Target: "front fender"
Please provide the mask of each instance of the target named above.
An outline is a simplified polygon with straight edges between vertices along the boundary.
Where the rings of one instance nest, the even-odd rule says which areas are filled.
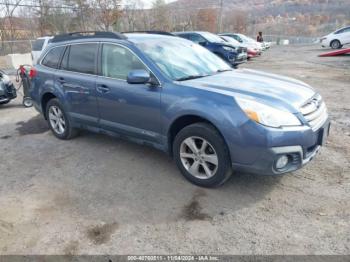
[[[177,119],[184,116],[197,116],[209,122],[214,125],[223,137],[229,149],[232,161],[236,163],[246,163],[253,162],[267,146],[268,142],[268,133],[256,123],[249,119],[236,103],[234,99],[230,96],[205,90],[183,86],[165,88],[162,94],[162,114],[164,126],[164,136],[168,137],[170,129]]]

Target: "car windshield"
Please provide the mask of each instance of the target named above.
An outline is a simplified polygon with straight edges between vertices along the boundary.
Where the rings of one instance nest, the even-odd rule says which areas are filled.
[[[238,42],[238,41],[231,37],[227,36],[221,36],[223,39],[229,43],[230,43],[236,46],[241,44]]]
[[[219,72],[231,70],[231,67],[225,62],[217,56],[201,46],[190,41],[175,37],[171,38],[170,37],[162,38],[161,37],[154,39],[133,39],[137,46],[156,63],[159,68],[169,77],[174,80],[185,80],[208,76]]]
[[[248,37],[244,35],[237,35],[245,42],[254,42],[254,40],[253,39]]]
[[[200,32],[200,35],[204,37],[207,40],[211,42],[217,42],[219,43],[224,42],[220,37],[214,34],[207,32]]]

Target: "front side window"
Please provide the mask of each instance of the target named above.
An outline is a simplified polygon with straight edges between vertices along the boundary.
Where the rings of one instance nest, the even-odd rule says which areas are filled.
[[[63,51],[65,47],[61,46],[63,47],[56,47],[50,50],[46,55],[42,62],[42,65],[52,68],[56,69],[57,67],[58,69],[58,64]]]
[[[126,80],[129,72],[133,70],[145,70],[149,71],[136,55],[126,48],[121,46],[109,44],[104,44],[102,50],[102,75],[108,77],[119,79]]]
[[[96,56],[97,48],[97,44],[78,44],[76,45],[72,45],[71,44],[68,58],[66,58],[66,53],[65,55],[62,62],[62,68],[66,70],[88,74],[94,74],[95,72]]]
[[[346,27],[348,28],[344,28],[339,30],[334,33],[336,34],[341,34],[346,32],[350,32],[350,27]]]

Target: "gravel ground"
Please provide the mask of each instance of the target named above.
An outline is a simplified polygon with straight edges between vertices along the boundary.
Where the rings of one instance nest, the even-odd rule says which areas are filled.
[[[3,149],[0,158],[0,254],[204,254],[350,254],[350,248],[350,81],[350,56],[327,58],[317,58],[320,48],[313,46],[286,47],[274,47],[261,57],[242,66],[286,75],[300,79],[314,86],[323,96],[328,106],[332,122],[332,130],[327,144],[316,158],[302,170],[283,176],[271,177],[243,174],[236,174],[221,188],[209,190],[196,187],[185,180],[169,157],[153,149],[108,137],[85,132],[73,141],[60,141],[50,133],[44,120],[32,109],[22,108],[20,98],[0,108],[0,142]]]

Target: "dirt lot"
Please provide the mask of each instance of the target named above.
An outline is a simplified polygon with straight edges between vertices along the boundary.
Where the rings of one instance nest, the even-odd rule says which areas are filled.
[[[0,254],[204,254],[350,254],[350,64],[350,56],[337,58],[321,58],[315,57],[321,50],[314,46],[290,47],[274,47],[261,57],[243,66],[295,77],[312,85],[322,94],[328,106],[333,125],[327,145],[313,162],[300,171],[280,177],[267,177],[236,173],[229,182],[219,189],[208,190],[193,186],[183,178],[170,158],[158,151],[112,138],[85,132],[79,137],[69,142],[59,141],[50,133],[44,120],[32,109],[24,109],[18,100],[0,108],[0,141],[2,149],[0,157]]]

